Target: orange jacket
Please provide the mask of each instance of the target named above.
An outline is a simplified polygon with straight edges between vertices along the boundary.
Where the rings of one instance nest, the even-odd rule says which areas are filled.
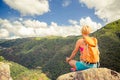
[[[92,37],[87,37],[89,36],[85,37],[83,40],[83,38],[79,39],[76,43],[75,48],[72,53],[70,57],[71,59],[75,56],[79,49],[81,54],[80,56],[80,60],[83,61],[89,62],[92,63],[99,62],[99,55],[98,57],[99,53],[98,51],[100,51],[96,48],[95,50],[94,48],[95,55],[90,55],[88,54],[93,50],[89,49],[89,53],[88,51],[87,43],[89,46],[96,47],[97,47],[97,39]],[[93,52],[93,54],[94,54],[94,53]]]

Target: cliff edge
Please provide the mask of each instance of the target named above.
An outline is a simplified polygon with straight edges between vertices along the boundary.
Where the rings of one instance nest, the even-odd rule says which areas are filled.
[[[0,80],[12,80],[11,76],[10,75],[10,69],[9,64],[1,62],[0,63]]]
[[[57,78],[57,80],[120,80],[120,73],[117,72],[106,68],[92,68],[90,69],[89,69],[81,71],[72,72],[62,75]]]

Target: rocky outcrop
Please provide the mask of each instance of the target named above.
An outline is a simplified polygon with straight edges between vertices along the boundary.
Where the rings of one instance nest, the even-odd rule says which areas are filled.
[[[57,80],[120,80],[120,73],[117,72],[106,68],[92,68],[90,69],[89,69],[81,71],[72,72],[62,75],[57,78]]]
[[[0,63],[0,80],[12,80],[11,76],[10,75],[10,69],[9,64],[1,62]]]

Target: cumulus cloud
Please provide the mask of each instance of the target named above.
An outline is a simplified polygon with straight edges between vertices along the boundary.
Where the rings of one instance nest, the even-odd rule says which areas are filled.
[[[95,11],[95,15],[99,16],[98,17],[106,22],[110,22],[115,21],[115,20],[120,19],[120,1],[118,0],[79,0],[79,2],[85,4],[88,8],[96,10]]]
[[[62,6],[65,7],[69,6],[71,2],[71,0],[63,0],[63,2]]]
[[[77,25],[78,22],[75,20],[71,20],[70,18],[69,23],[71,23],[73,25]]]
[[[0,39],[7,38],[9,36],[9,32],[5,29],[0,29]]]
[[[51,10],[49,10],[49,5],[48,0],[3,0],[5,3],[13,9],[19,11],[23,16],[28,15],[33,15],[31,16],[37,15],[41,15]]]
[[[0,32],[0,39],[3,38],[12,39],[17,38],[32,37],[47,36],[62,36],[64,37],[72,35],[78,35],[82,34],[80,32],[80,30],[83,25],[87,25],[92,27],[90,28],[94,29],[92,30],[95,31],[100,28],[102,27],[100,23],[95,23],[97,22],[92,21],[90,17],[85,17],[87,18],[82,18],[78,21],[72,20],[70,18],[69,22],[72,24],[68,26],[63,25],[61,26],[54,22],[50,22],[52,23],[49,25],[45,22],[43,22],[36,20],[23,20],[21,17],[21,20],[13,21],[12,22],[6,19],[0,19],[0,27],[1,25]]]
[[[26,20],[26,22],[25,20],[23,24],[27,27],[28,27],[41,28],[39,27],[46,28],[47,27],[47,23],[38,21],[39,20]]]
[[[71,35],[80,35],[80,30],[79,32],[80,26],[60,26],[56,23],[55,22],[51,22],[51,24],[46,28],[40,28],[35,30],[37,35],[42,36],[47,36],[45,35],[50,36],[52,35],[57,36],[61,36],[65,37]]]

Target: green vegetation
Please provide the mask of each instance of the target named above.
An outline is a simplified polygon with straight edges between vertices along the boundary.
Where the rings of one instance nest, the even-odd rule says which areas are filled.
[[[10,64],[11,75],[14,80],[16,80],[16,77],[20,74],[25,72],[26,71],[30,71],[26,68],[25,67],[13,62],[9,62]]]
[[[27,71],[18,75],[15,79],[16,80],[49,80],[51,79],[47,78],[47,76],[43,73],[39,71],[41,70],[31,70]]]
[[[32,70],[30,70],[27,68],[18,64],[11,61],[7,61],[5,60],[2,62],[9,64],[10,66],[11,78],[12,76],[13,80],[50,80],[40,69]]]
[[[98,31],[93,34],[93,35],[97,37],[99,41],[99,45],[101,54],[101,65],[102,67],[106,67],[117,71],[120,72],[120,20],[113,22],[109,24],[108,24]]]
[[[4,56],[5,59],[16,62],[30,69],[35,69],[38,67],[40,67],[45,74],[50,78],[53,80],[57,80],[55,79],[60,75],[65,73],[70,72],[70,66],[65,62],[65,58],[70,55],[74,47],[75,43],[80,37],[81,36],[70,36],[65,38],[61,37],[57,37],[53,36],[52,37],[48,36],[50,37],[38,38],[40,37],[32,38],[20,39],[4,41],[0,41],[0,46],[6,49],[0,49],[0,55]],[[100,53],[101,61],[100,59],[101,67],[106,67],[117,71],[120,72],[120,20],[108,24],[101,29],[90,35],[97,37],[97,38],[99,42],[99,47],[101,54]],[[16,69],[16,74],[19,74],[19,76],[23,76],[24,79],[24,75],[27,75],[28,77],[26,77],[27,79],[30,77],[30,78],[34,80],[34,79],[35,78],[30,76],[32,75],[29,70],[24,69],[22,70],[25,70],[25,73],[17,73],[17,66]],[[78,53],[76,57],[75,57],[77,61],[78,59],[80,54]],[[34,70],[32,70],[32,73],[34,73]],[[37,74],[40,72],[36,72]],[[20,80],[17,78],[16,78],[16,79]],[[29,73],[30,75],[27,74]]]
[[[4,57],[2,56],[0,56],[0,62],[3,61],[4,61]]]

